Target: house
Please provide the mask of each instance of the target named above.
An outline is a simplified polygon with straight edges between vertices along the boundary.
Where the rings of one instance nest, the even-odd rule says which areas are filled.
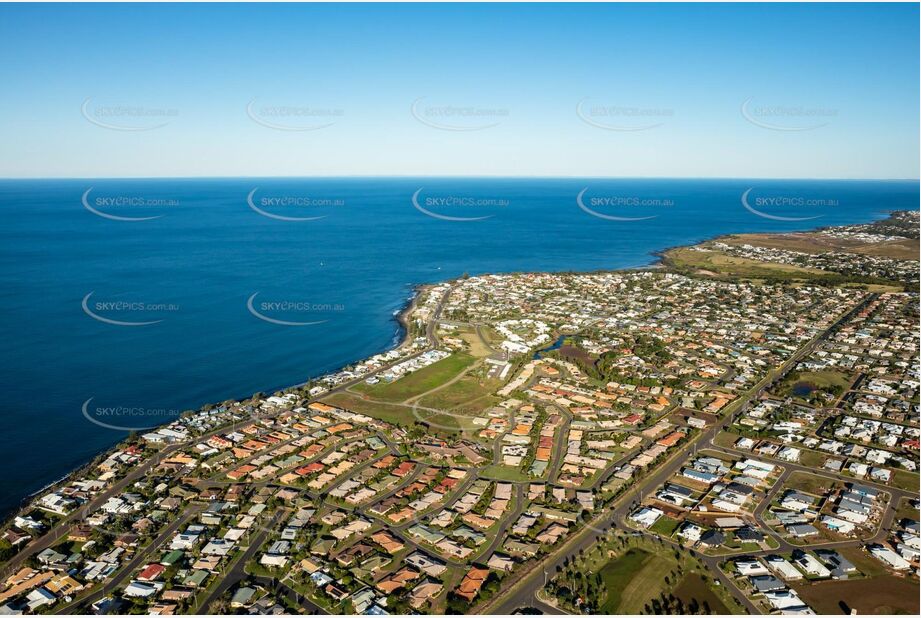
[[[477,567],[472,567],[467,573],[455,592],[456,595],[465,599],[469,602],[473,602],[489,575],[489,570]]]
[[[404,562],[429,575],[435,577],[439,576],[448,569],[445,563],[430,556],[420,551],[416,551],[404,558]]]
[[[685,539],[690,542],[695,543],[700,540],[701,537],[704,532],[704,529],[698,525],[692,522],[685,522],[679,531],[678,536]]]
[[[801,551],[794,552],[793,560],[794,564],[798,567],[807,575],[817,578],[826,578],[831,576],[831,571],[824,566],[812,555]]]
[[[902,571],[910,569],[910,563],[897,553],[887,547],[876,544],[868,547],[868,549],[873,556],[885,564],[890,568],[897,571]]]
[[[123,596],[139,598],[145,598],[153,596],[163,588],[163,583],[159,582],[148,583],[146,582],[133,581],[123,590]]]
[[[254,588],[244,586],[238,589],[231,598],[230,604],[232,608],[240,608],[248,606],[251,602],[253,597],[256,592]]]
[[[769,573],[768,569],[760,562],[756,559],[740,559],[735,561],[735,568],[740,575],[752,577],[753,576],[768,575]]]
[[[656,508],[647,507],[643,507],[629,516],[629,518],[642,528],[649,528],[663,515],[663,511]]]
[[[764,535],[759,531],[750,526],[744,526],[735,531],[735,536],[739,541],[746,542],[754,542],[759,543],[764,540]]]
[[[493,569],[506,572],[510,572],[514,567],[516,563],[511,557],[498,553],[493,554],[487,562],[487,566]]]
[[[786,589],[786,585],[774,576],[770,575],[751,576],[749,580],[756,590],[761,593],[777,591]]]
[[[853,564],[839,553],[832,550],[815,550],[816,556],[828,567],[832,570],[831,576],[835,579],[846,579],[850,573],[856,573],[857,569]]]
[[[441,583],[434,580],[428,580],[416,586],[409,595],[409,606],[418,611],[423,607],[426,603],[435,598],[441,593],[443,586]]]
[[[820,533],[815,527],[809,524],[794,524],[786,526],[787,533],[797,538],[802,538],[816,535]]]
[[[725,535],[718,530],[712,529],[702,535],[700,539],[701,544],[708,547],[717,547],[723,544],[725,540]]]
[[[779,556],[766,556],[765,561],[770,569],[777,573],[780,577],[786,581],[796,581],[800,580],[804,577],[801,572],[793,566],[790,562]]]
[[[162,564],[154,563],[145,567],[137,576],[137,580],[148,582],[156,580],[165,572],[166,568]]]

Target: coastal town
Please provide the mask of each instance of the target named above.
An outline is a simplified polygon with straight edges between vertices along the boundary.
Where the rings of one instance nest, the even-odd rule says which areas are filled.
[[[4,523],[0,536],[0,614],[563,614],[824,614],[919,613],[921,550],[919,472],[919,379],[918,212],[912,210],[875,223],[802,233],[731,236],[669,251],[657,267],[615,272],[492,274],[422,286],[401,318],[406,338],[395,348],[290,389],[205,406],[165,425],[135,432],[68,478],[40,492]]]

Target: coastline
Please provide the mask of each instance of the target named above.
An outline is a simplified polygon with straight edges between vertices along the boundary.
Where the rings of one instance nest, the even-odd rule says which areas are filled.
[[[667,272],[670,267],[666,254],[672,250],[697,246],[704,243],[730,237],[735,234],[722,234],[702,239],[690,244],[675,245],[649,252],[650,263],[638,266],[586,271],[561,270],[557,271],[514,271],[487,273],[471,276],[530,274],[554,272],[561,274],[592,274],[651,271],[656,272]],[[404,302],[403,306],[392,317],[403,331],[399,342],[371,355],[383,354],[399,348],[410,342],[409,317],[416,307],[425,290],[441,285],[454,283],[462,277],[454,277],[435,282],[414,284],[412,288],[412,293]],[[67,483],[93,466],[95,462],[117,448],[124,441],[124,437],[113,446],[97,452],[91,459],[75,468],[58,479],[29,494],[19,497],[19,506],[8,512],[0,514],[0,526],[4,527],[29,504],[35,497],[56,486]],[[272,392],[282,392],[303,387],[325,376],[334,374],[369,358],[365,357],[346,363],[338,368],[296,384],[276,388]],[[762,233],[785,234],[812,233],[839,226],[820,226],[801,230],[781,232],[760,232]],[[879,211],[879,217],[863,222],[868,223],[882,220],[892,213],[900,210]],[[241,397],[235,401],[243,401],[249,397]],[[326,394],[319,394],[316,399],[322,398]],[[255,391],[251,396],[256,393],[269,391]],[[170,421],[159,426],[168,425]]]

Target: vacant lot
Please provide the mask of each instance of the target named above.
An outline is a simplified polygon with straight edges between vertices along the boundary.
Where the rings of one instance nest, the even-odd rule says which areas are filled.
[[[480,336],[474,331],[464,329],[457,332],[457,336],[466,342],[470,346],[469,351],[473,356],[482,358],[490,355],[492,352],[484,343]],[[486,336],[484,332],[484,337]]]
[[[891,482],[892,485],[901,489],[911,491],[915,491],[919,486],[919,475],[905,470],[893,470]]]
[[[874,578],[837,581],[828,581],[812,584],[805,583],[794,585],[801,598],[819,614],[845,614],[854,609],[859,614],[905,614],[918,615],[919,611],[918,583],[915,581],[890,575],[883,575]]]
[[[424,368],[416,371],[393,382],[373,385],[362,384],[354,389],[373,399],[389,402],[401,402],[429,391],[444,384],[456,376],[476,360],[473,356],[462,353],[457,353]]]
[[[918,242],[909,239],[877,243],[865,243],[855,240],[835,238],[821,234],[809,233],[797,234],[744,234],[731,236],[721,239],[728,244],[747,244],[755,246],[780,249],[817,254],[833,251],[838,251],[890,257],[896,259],[918,259],[919,253]]]
[[[812,495],[822,497],[834,487],[841,484],[831,479],[801,472],[794,472],[785,483],[785,487],[789,488],[793,488]]]
[[[412,413],[411,409],[400,405],[378,402],[367,400],[358,395],[343,393],[337,393],[321,399],[325,403],[359,413],[400,426],[407,426],[417,422]]]
[[[500,400],[488,396],[500,387],[501,383],[497,380],[481,378],[468,374],[457,381],[420,399],[419,404],[427,407],[446,410],[453,410],[470,414],[482,411],[498,402]]]
[[[730,256],[718,251],[697,251],[686,248],[676,248],[665,253],[666,262],[671,264],[679,269],[700,270],[715,274],[732,275],[744,277],[787,279],[812,279],[832,277],[834,273],[830,273],[818,269],[801,267],[790,265],[764,262],[738,257]]]
[[[730,614],[729,610],[716,595],[708,584],[704,580],[700,574],[692,573],[685,576],[674,590],[673,594],[678,598],[682,600],[686,607],[692,606],[695,602],[701,608],[713,614]]]

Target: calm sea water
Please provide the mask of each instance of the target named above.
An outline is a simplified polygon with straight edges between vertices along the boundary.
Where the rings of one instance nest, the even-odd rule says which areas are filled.
[[[889,210],[919,207],[918,182],[732,181],[552,179],[240,179],[0,181],[0,279],[2,370],[0,377],[4,469],[0,479],[0,510],[6,511],[119,440],[126,432],[90,422],[85,415],[116,427],[146,427],[207,402],[242,397],[300,382],[391,347],[401,334],[394,317],[417,285],[469,274],[531,270],[587,270],[635,267],[653,263],[655,251],[732,232],[783,231],[874,220]],[[277,322],[318,323],[292,326]]]

